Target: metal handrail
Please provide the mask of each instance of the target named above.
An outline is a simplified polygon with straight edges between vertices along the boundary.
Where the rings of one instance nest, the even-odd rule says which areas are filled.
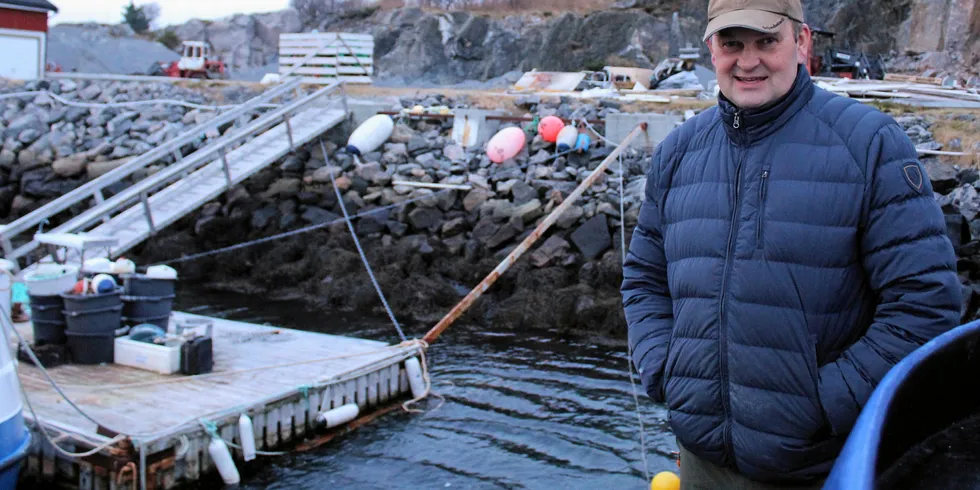
[[[342,85],[342,82],[335,82],[320,89],[316,92],[265,114],[233,134],[228,134],[176,163],[129,187],[98,205],[87,210],[51,231],[53,233],[75,232],[85,228],[120,208],[127,208],[138,200],[143,202],[144,213],[150,213],[148,198],[149,194],[162,187],[170,184],[174,177],[178,177],[185,172],[190,172],[213,161],[212,156],[226,150],[235,143],[288,119],[289,115]],[[40,244],[33,240],[14,251],[11,255],[17,258],[22,257],[37,248]],[[151,213],[146,217],[151,220]]]
[[[0,225],[0,236],[4,242],[4,247],[9,259],[16,259],[23,255],[10,256],[9,240],[25,231],[33,230],[44,220],[93,196],[99,201],[102,190],[172,153],[177,153],[181,147],[199,138],[208,131],[230,122],[251,111],[260,105],[291,90],[298,88],[302,84],[297,80],[277,87],[265,92],[236,108],[223,113],[208,121],[197,125],[174,138],[159,145],[147,152],[112,170],[88,182],[16,220],[6,225]]]

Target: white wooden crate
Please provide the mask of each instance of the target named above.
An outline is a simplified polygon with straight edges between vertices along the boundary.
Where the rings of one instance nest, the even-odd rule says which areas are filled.
[[[374,39],[372,35],[362,34],[329,32],[320,33],[280,34],[279,74],[282,79],[301,77],[305,83],[329,84],[339,80],[351,83],[360,83],[371,84],[374,73]]]

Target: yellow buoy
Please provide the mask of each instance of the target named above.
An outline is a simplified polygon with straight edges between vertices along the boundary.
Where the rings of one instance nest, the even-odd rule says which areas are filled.
[[[668,471],[664,471],[655,475],[651,482],[650,486],[651,490],[680,490],[680,479],[675,473]]]
[[[412,108],[411,113],[417,115],[423,114],[425,111],[424,107],[420,105],[417,105]]]

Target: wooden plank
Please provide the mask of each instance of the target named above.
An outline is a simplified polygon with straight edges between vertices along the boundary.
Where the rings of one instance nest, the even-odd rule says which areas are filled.
[[[960,90],[944,89],[937,89],[921,87],[909,87],[902,90],[908,92],[950,98],[961,100],[980,102],[980,95],[972,94],[968,92]]]
[[[368,406],[374,406],[378,405],[380,377],[377,372],[373,372],[366,376],[367,390],[366,397]]]
[[[189,442],[187,452],[184,458],[185,469],[184,472],[187,478],[192,481],[195,481],[199,479],[201,474],[201,461],[202,439],[198,437],[189,438]]]
[[[362,41],[369,40],[373,41],[374,37],[369,34],[358,33],[340,32],[312,33],[307,32],[305,33],[284,33],[280,34],[280,40],[289,40],[287,41],[313,39],[319,40],[338,39],[343,39],[346,41]]]
[[[360,56],[352,56],[347,49],[327,48],[322,50],[310,49],[291,48],[280,50],[279,65],[293,65],[304,60],[313,51],[317,55],[309,59],[306,64],[325,64],[329,62],[339,62],[345,64],[374,64],[373,53],[365,49],[356,48],[352,49],[353,53]]]
[[[94,469],[91,463],[80,461],[79,463],[79,467],[78,490],[93,490],[94,486]]]
[[[293,403],[287,402],[280,405],[279,409],[280,413],[280,443],[284,444],[292,441],[293,435],[293,428],[294,418]]]
[[[348,83],[369,84],[373,83],[373,79],[371,77],[361,76],[350,76],[328,77],[317,77],[307,76],[305,77],[299,77],[303,83],[327,85],[339,81],[343,81]]]
[[[278,407],[269,407],[266,413],[266,446],[270,448],[274,448],[278,447],[279,441],[279,430],[280,416]]]
[[[384,369],[378,373],[380,378],[378,382],[378,400],[382,403],[386,403],[391,396],[390,389],[390,369]]]
[[[368,385],[366,376],[361,376],[356,379],[356,395],[355,399],[358,406],[363,410],[367,407],[367,385]]]
[[[293,73],[300,75],[324,75],[331,76],[336,74],[347,75],[364,75],[369,76],[373,74],[373,67],[369,66],[351,66],[325,67],[303,66],[294,70]],[[286,72],[289,68],[281,65],[280,72]]]
[[[307,40],[280,40],[279,44],[280,48],[314,48],[326,45],[329,47],[344,47],[343,43],[352,48],[368,48],[373,49],[375,44],[374,41],[366,40],[346,40],[342,43],[339,41],[326,39],[322,40],[318,39],[309,39]]]
[[[928,77],[890,73],[886,73],[884,76],[884,81],[897,81],[913,83],[917,83],[935,85],[942,85],[942,78],[934,77]]]
[[[401,394],[399,383],[400,377],[400,368],[398,364],[394,364],[389,367],[390,374],[389,375],[389,390],[393,398]]]

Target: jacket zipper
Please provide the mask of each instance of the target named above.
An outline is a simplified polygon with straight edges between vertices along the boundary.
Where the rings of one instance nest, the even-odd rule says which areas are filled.
[[[739,149],[739,154],[736,166],[735,184],[734,193],[735,200],[733,207],[725,264],[723,275],[719,309],[719,358],[721,382],[721,395],[724,413],[723,447],[726,455],[731,457],[731,414],[728,384],[727,347],[727,324],[725,316],[725,308],[727,301],[727,287],[734,246],[734,239],[738,228],[740,205],[739,197],[741,169],[745,150]],[[739,117],[736,112],[736,123]]]
[[[767,188],[769,173],[769,169],[767,168],[763,170],[761,177],[760,191],[758,225],[757,228],[757,248],[759,249],[763,248],[762,244],[764,221],[765,199],[766,201]]]

